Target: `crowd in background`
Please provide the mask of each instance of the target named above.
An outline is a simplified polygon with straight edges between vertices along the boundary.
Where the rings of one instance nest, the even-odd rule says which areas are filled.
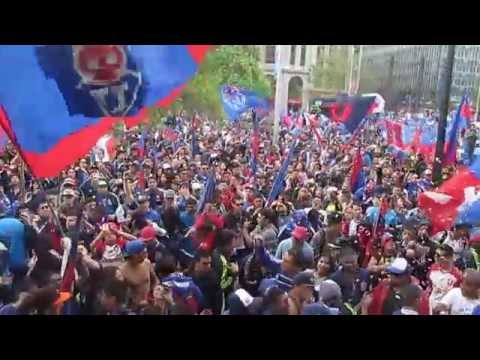
[[[281,125],[278,143],[273,143],[271,125],[267,119],[259,122],[259,138],[255,172],[252,166],[252,117],[225,126],[198,116],[192,128],[192,116],[182,112],[175,116],[169,112],[164,126],[168,131],[147,125],[118,133],[115,157],[109,161],[87,156],[68,168],[58,178],[39,181],[32,179],[12,145],[7,147],[0,163],[0,314],[204,315],[386,315],[471,314],[480,310],[480,237],[466,224],[458,223],[451,229],[433,235],[430,223],[417,206],[417,194],[433,188],[431,165],[420,154],[401,157],[390,149],[375,116],[370,119],[354,134],[347,135],[329,119],[314,113],[303,116],[292,128]],[[73,289],[63,289],[65,256],[72,242],[77,246],[73,276]],[[352,171],[359,149],[362,156],[363,186],[352,193]],[[270,198],[274,180],[290,154],[290,162],[279,197]],[[476,137],[475,126],[470,126],[463,138],[467,146],[466,161],[473,159]],[[444,179],[452,176],[456,167],[443,168]]]

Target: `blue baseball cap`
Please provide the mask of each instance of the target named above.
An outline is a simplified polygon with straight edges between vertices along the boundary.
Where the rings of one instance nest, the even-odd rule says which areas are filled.
[[[127,243],[125,247],[125,256],[130,256],[140,254],[145,251],[146,247],[144,242],[140,240],[132,240]]]

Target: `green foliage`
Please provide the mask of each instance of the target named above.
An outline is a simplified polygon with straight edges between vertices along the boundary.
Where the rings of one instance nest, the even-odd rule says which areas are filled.
[[[330,54],[331,55],[324,59],[319,59],[312,72],[314,87],[325,89],[340,90],[345,88],[345,81],[348,71],[347,66],[348,60],[346,51],[343,49],[339,49]]]
[[[224,115],[220,97],[220,87],[225,84],[243,87],[256,91],[260,94],[266,96],[271,96],[271,85],[259,66],[257,48],[253,46],[231,45],[222,45],[211,51],[201,65],[198,73],[190,82],[175,103],[170,109],[174,111],[181,109],[185,109],[190,113],[196,111],[206,114],[209,118],[216,119],[222,119]],[[151,121],[158,124],[161,124],[161,119],[167,113],[167,109],[153,110],[151,117]]]

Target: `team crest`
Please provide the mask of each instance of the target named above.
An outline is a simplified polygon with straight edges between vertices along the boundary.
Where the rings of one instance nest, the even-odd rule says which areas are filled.
[[[230,107],[233,111],[239,112],[244,110],[246,105],[246,96],[240,92],[239,88],[232,86],[225,86],[222,90],[222,96],[224,103]]]
[[[119,45],[72,45],[74,68],[80,78],[80,82],[76,88],[85,90],[95,101],[104,116],[126,116],[135,103],[142,82],[141,73],[128,69],[128,60],[125,46]]]

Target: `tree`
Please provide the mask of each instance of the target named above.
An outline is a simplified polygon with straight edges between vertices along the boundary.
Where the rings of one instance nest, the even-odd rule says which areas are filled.
[[[318,59],[317,63],[314,67],[312,73],[314,86],[318,88],[336,90],[343,90],[345,87],[345,82],[348,71],[347,67],[348,63],[348,56],[345,48],[335,49],[328,57],[322,59]]]
[[[271,96],[272,90],[271,83],[264,74],[259,65],[257,48],[254,46],[230,45],[219,46],[208,54],[205,60],[201,65],[198,73],[191,81],[184,90],[176,102],[176,106],[184,109],[188,111],[198,111],[202,113],[206,113],[209,117],[216,119],[224,117],[223,109],[220,97],[220,87],[226,84],[246,88],[257,92],[261,95],[267,97]]]

